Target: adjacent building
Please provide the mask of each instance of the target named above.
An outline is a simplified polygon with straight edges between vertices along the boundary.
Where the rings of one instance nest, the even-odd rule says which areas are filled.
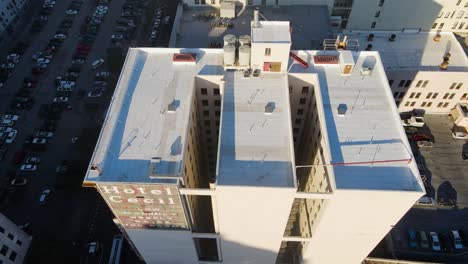
[[[349,48],[356,50],[374,50],[379,52],[396,103],[400,112],[406,112],[415,109],[421,109],[428,113],[439,113],[448,114],[458,103],[468,103],[468,58],[452,32],[394,32],[344,31],[342,37],[346,35],[348,43],[358,43],[358,45],[353,45]],[[348,48],[345,42],[345,49]]]
[[[9,26],[13,23],[15,23],[18,18],[17,16],[19,15],[24,6],[27,2],[27,0],[3,0],[5,1],[0,1],[0,34],[3,34],[4,31],[8,29]]]
[[[10,264],[15,263],[22,263],[24,262],[30,246],[32,239],[32,237],[27,234],[19,227],[14,223],[7,218],[2,214],[0,214],[0,263]]]
[[[402,127],[379,53],[375,51],[315,50],[291,51],[290,23],[286,21],[259,21],[257,11],[250,34],[239,38],[227,37],[222,49],[133,48],[129,51],[83,185],[96,188],[115,215],[123,233],[141,257],[148,263],[291,263],[361,263],[386,234],[425,192],[412,152]]]
[[[451,1],[441,0],[414,0],[410,1],[400,0],[242,0],[236,1],[238,5],[247,6],[279,6],[302,5],[323,5],[328,7],[330,18],[330,23],[332,27],[351,30],[377,30],[381,31],[385,30],[396,31],[437,31],[468,32],[468,0],[455,0]],[[218,0],[184,0],[185,4],[192,7],[207,7],[211,6],[219,8],[224,1]]]

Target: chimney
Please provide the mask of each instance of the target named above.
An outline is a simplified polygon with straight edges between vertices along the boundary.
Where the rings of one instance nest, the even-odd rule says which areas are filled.
[[[256,8],[254,10],[254,21],[253,26],[254,28],[258,28],[260,27],[259,18],[259,10],[260,9]]]

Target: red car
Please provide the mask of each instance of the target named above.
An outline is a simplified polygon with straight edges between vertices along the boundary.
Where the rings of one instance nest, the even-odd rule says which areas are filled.
[[[83,55],[88,55],[89,51],[90,50],[76,50],[76,54]]]
[[[417,141],[432,141],[432,139],[430,135],[424,134],[415,134],[412,136],[412,140]]]
[[[26,151],[22,150],[18,150],[15,154],[13,160],[14,163],[17,164],[21,164],[24,160],[26,156]]]
[[[80,50],[85,50],[89,51],[91,48],[91,46],[85,44],[81,44],[79,45],[78,45],[77,49]]]

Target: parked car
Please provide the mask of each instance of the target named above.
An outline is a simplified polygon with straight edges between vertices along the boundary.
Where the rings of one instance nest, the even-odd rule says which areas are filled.
[[[436,251],[440,251],[441,249],[441,247],[439,237],[437,233],[435,232],[430,232],[430,237],[432,250]]]
[[[420,247],[423,248],[429,248],[429,241],[425,232],[426,231],[420,231],[418,232]]]
[[[419,140],[421,141],[416,141],[417,146],[420,148],[432,148],[434,145],[434,143],[430,141],[426,140]]]
[[[36,164],[36,165],[40,163],[41,159],[39,157],[31,156],[27,158],[25,162],[25,163],[30,164]]]
[[[34,138],[32,141],[33,144],[43,145],[47,143],[47,140],[44,138]]]
[[[432,206],[435,205],[434,199],[430,197],[424,196],[420,198],[416,203],[416,205],[428,206]]]
[[[92,98],[96,97],[100,97],[104,94],[101,92],[96,91],[92,91],[88,93],[88,97],[92,97]]]
[[[463,242],[461,238],[460,234],[458,230],[452,230],[450,233],[451,238],[453,242],[453,245],[455,249],[463,249]]]
[[[452,133],[452,137],[456,139],[464,139],[462,140],[468,139],[468,133],[461,131],[453,131]]]
[[[69,101],[69,97],[55,97],[53,100],[54,103],[67,103]]]
[[[27,180],[24,178],[16,178],[12,180],[10,184],[13,186],[20,186],[25,185],[27,184]]]
[[[34,134],[35,137],[49,138],[51,138],[55,135],[54,134],[53,132],[45,131],[39,131]]]
[[[418,133],[419,134],[414,134],[412,137],[413,140],[416,141],[432,141],[432,137],[430,135],[426,134]]]
[[[1,116],[1,119],[12,120],[12,121],[16,121],[20,118],[19,117],[18,115],[7,114],[5,114]]]
[[[23,171],[36,171],[37,169],[37,165],[31,164],[23,164],[22,166],[21,164],[20,170]]]
[[[438,197],[437,200],[438,205],[446,207],[450,207],[454,208],[456,204],[454,203],[456,202],[451,199],[450,198],[441,196],[442,197]]]
[[[410,228],[409,230],[408,228],[408,246],[411,248],[417,248],[417,242],[416,233],[414,229]]]
[[[43,205],[46,203],[47,198],[51,195],[52,191],[51,189],[46,189],[44,190],[43,190],[39,198],[39,202],[42,206]]]
[[[104,60],[102,59],[96,59],[96,60],[92,62],[91,67],[94,69],[96,69],[100,67],[104,62]]]
[[[21,164],[26,156],[27,153],[23,150],[21,149],[17,151],[14,156],[13,161],[16,164]]]

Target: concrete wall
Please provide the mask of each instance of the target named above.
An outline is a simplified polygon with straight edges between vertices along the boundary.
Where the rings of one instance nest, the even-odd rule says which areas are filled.
[[[315,231],[310,242],[305,246],[303,254],[304,263],[323,264],[345,263],[354,264],[361,263],[379,242],[411,207],[418,198],[422,196],[423,192],[405,192],[354,190],[336,190],[332,199],[326,201],[326,206],[318,220],[318,226]]]
[[[283,235],[293,201],[295,190],[294,188],[278,188],[234,186],[222,186],[218,185],[216,191],[218,214],[218,220],[221,237],[221,244],[223,263],[275,263],[276,258],[282,241]],[[234,240],[236,244],[229,243]]]
[[[254,69],[259,69],[263,70],[264,62],[281,62],[281,71],[286,71],[287,69],[289,58],[289,54],[291,43],[256,43],[252,42],[251,53],[251,67]],[[270,56],[265,56],[265,49],[270,47],[271,51]]]
[[[146,263],[150,264],[155,263],[166,263],[170,264],[174,263],[181,264],[190,264],[197,263],[198,258],[194,243],[190,231],[162,230],[155,230],[127,229],[127,233],[130,238],[138,249],[140,254],[142,255]]]
[[[2,214],[0,214],[0,248],[6,246],[8,249],[5,255],[0,254],[0,259],[1,263],[9,264],[12,263],[22,263],[25,261],[32,239],[32,237],[27,234],[14,223],[7,218]],[[16,252],[16,257],[14,262],[9,259],[12,253],[15,254]]]

